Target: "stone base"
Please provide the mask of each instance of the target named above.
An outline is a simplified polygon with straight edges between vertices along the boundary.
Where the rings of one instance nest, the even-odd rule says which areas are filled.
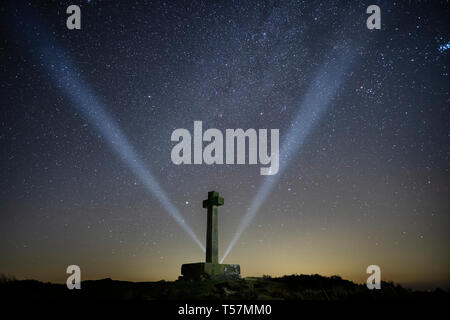
[[[181,273],[184,279],[191,280],[198,280],[216,278],[229,277],[240,278],[240,266],[237,264],[227,264],[205,263],[192,263],[188,264],[183,264],[181,268]]]

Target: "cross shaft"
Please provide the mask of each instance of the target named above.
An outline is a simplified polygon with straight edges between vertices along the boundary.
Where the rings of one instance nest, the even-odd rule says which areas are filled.
[[[208,199],[203,201],[203,208],[207,208],[207,228],[206,251],[206,262],[214,263],[218,263],[218,206],[224,205],[224,199],[221,197],[219,197],[219,193],[211,190],[208,194]]]

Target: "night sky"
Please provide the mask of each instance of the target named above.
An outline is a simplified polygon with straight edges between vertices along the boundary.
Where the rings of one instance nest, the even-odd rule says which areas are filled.
[[[382,278],[415,287],[450,287],[449,182],[450,127],[449,64],[450,41],[449,10],[447,1],[350,1],[301,1],[91,1],[50,3],[3,1],[0,14],[1,103],[0,128],[0,272],[22,278],[65,283],[67,265],[74,264],[81,266],[82,280],[104,278],[138,281],[173,280],[179,276],[181,264],[204,261],[204,252],[186,231],[189,227],[203,244],[206,237],[206,210],[201,208],[208,191],[217,190],[226,202],[219,210],[219,256],[222,257],[263,185],[272,184],[258,202],[258,210],[223,262],[240,264],[243,276],[298,274],[338,275],[357,282],[365,282],[367,266],[375,264],[381,267]],[[186,127],[192,134],[194,121],[203,120],[203,129],[280,129],[280,172],[270,178],[260,175],[260,165],[176,165],[171,162],[172,131]],[[81,6],[81,30],[66,29],[66,7],[72,3]],[[381,7],[381,30],[366,29],[366,8],[373,3]],[[181,213],[184,222],[173,220],[173,211]]]

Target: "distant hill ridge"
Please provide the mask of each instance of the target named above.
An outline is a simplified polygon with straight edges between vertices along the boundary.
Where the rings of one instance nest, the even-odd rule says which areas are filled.
[[[429,292],[415,291],[390,282],[381,282],[381,290],[369,290],[366,286],[353,283],[338,276],[326,277],[317,275],[288,275],[276,278],[265,276],[260,278],[252,277],[241,279],[221,279],[198,281],[187,281],[183,280],[150,282],[136,282],[120,281],[109,279],[82,281],[80,290],[68,290],[65,284],[44,283],[36,280],[18,280],[2,277],[0,283],[0,295],[2,299],[61,300],[184,300],[304,300],[312,301],[321,300],[343,301],[400,300],[449,300],[450,292],[439,289]]]

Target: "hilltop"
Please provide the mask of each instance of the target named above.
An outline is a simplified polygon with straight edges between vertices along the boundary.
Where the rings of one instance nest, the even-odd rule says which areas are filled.
[[[176,280],[178,281],[136,282],[120,281],[109,279],[82,281],[80,290],[68,290],[65,284],[44,283],[36,280],[3,280],[0,284],[0,295],[9,300],[21,299],[40,300],[165,300],[169,301],[178,300],[207,300],[211,301],[226,300],[303,300],[310,301],[331,300],[335,301],[410,300],[449,300],[450,295],[448,291],[437,289],[431,292],[414,291],[390,282],[382,282],[380,290],[368,290],[366,286],[353,283],[338,276],[326,277],[318,275],[288,275],[283,277],[273,278],[265,276],[261,278],[251,277],[240,279],[221,279],[197,281]]]

